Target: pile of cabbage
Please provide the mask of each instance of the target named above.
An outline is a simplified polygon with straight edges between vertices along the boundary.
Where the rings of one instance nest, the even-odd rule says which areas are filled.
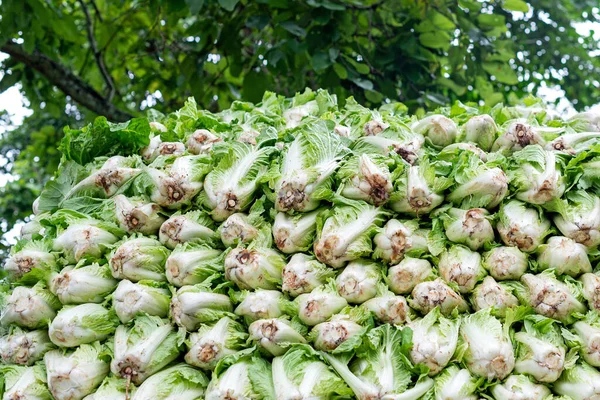
[[[458,103],[430,114],[410,115],[403,104],[390,103],[371,111],[350,98],[339,104],[329,92],[308,90],[289,99],[267,92],[260,104],[236,102],[217,114],[199,109],[191,98],[180,111],[167,115],[154,111],[125,123],[113,124],[101,118],[80,130],[66,128],[61,166],[33,206],[33,215],[5,262],[0,297],[0,392],[4,400],[47,399],[66,400],[307,399],[447,399],[600,399],[600,276],[595,273],[600,255],[600,116],[585,112],[568,119],[555,116],[534,98],[520,105],[487,107]]]

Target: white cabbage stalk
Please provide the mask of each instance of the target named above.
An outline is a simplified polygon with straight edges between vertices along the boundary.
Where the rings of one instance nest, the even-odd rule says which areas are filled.
[[[213,325],[202,325],[198,331],[190,334],[188,342],[188,350],[185,356],[186,363],[200,368],[206,370],[214,370],[217,364],[223,357],[231,355],[246,347],[246,342],[248,335],[244,326],[228,317],[223,317]]]
[[[355,153],[360,154],[360,153],[379,154],[387,156],[392,152],[396,153],[406,161],[409,165],[414,165],[419,157],[419,152],[423,145],[425,140],[423,136],[419,134],[411,134],[410,136],[404,137],[385,137],[383,135],[360,137],[354,143],[352,147]]]
[[[363,125],[363,132],[365,136],[375,136],[381,133],[389,127],[389,124],[386,123],[382,121],[373,119],[367,122]]]
[[[32,212],[34,216],[35,216],[39,215],[42,211],[40,208],[40,198],[39,196],[33,201],[32,208]]]
[[[544,139],[537,133],[534,127],[522,121],[518,120],[509,124],[505,130],[494,142],[491,149],[494,152],[499,152],[505,154],[511,154],[526,147],[527,146],[537,144],[544,145],[545,143]]]
[[[485,309],[469,315],[463,318],[461,322],[460,335],[462,342],[466,347],[464,355],[464,361],[471,372],[476,375],[489,379],[503,379],[511,373],[515,364],[515,358],[510,338],[499,320],[492,316],[489,309]]]
[[[185,147],[183,143],[179,142],[161,142],[158,146],[154,153],[152,158],[148,161],[152,161],[159,156],[167,156],[171,155],[175,156],[179,156],[185,152]]]
[[[506,310],[518,306],[519,304],[518,298],[512,294],[509,290],[494,280],[492,276],[488,276],[473,290],[472,299],[473,308],[477,311],[489,308],[493,308],[499,315],[504,316]]]
[[[368,255],[372,252],[371,245],[371,238],[382,223],[387,212],[363,202],[348,200],[348,205],[335,207],[328,213],[319,217],[324,219],[321,231],[317,233],[317,239],[314,243],[314,253],[318,260],[335,268],[341,268],[348,262]]]
[[[392,199],[389,204],[390,208],[397,212],[404,213],[416,216],[426,214],[443,203],[444,196],[431,187],[425,176],[424,166],[414,166],[410,165],[406,174],[406,181],[398,194],[402,196],[398,200]]]
[[[241,289],[276,289],[281,283],[282,275],[282,271],[285,266],[285,260],[281,254],[269,248],[263,247],[248,249],[241,247],[237,247],[229,252],[225,258],[224,265],[226,279],[235,283]]]
[[[481,257],[479,253],[471,251],[466,247],[458,245],[454,245],[441,254],[438,264],[438,269],[441,277],[447,282],[456,284],[458,289],[462,293],[468,293],[472,291],[477,283],[487,274],[481,263]]]
[[[95,225],[97,221],[89,220],[91,221],[83,221],[69,225],[68,228],[58,235],[53,244],[54,251],[62,251],[70,261],[78,261],[85,258],[100,258],[108,248],[119,240],[114,234]]]
[[[589,260],[586,247],[569,238],[561,236],[553,236],[548,239],[546,244],[539,247],[539,253],[537,261],[539,269],[553,269],[557,275],[561,275],[565,274],[576,277],[584,273],[588,273],[592,271],[592,266]]]
[[[57,311],[61,306],[60,302],[48,289],[47,291],[41,282],[30,288],[23,286],[18,286],[13,289],[12,293],[6,294],[4,300],[1,292],[0,295],[0,303],[2,307],[0,310],[0,325],[7,326],[14,324],[21,327],[32,329],[46,327],[55,316]]]
[[[143,313],[159,317],[167,317],[169,311],[171,296],[170,291],[159,284],[151,281],[143,281],[136,283],[126,280],[121,280],[112,296],[113,306],[118,317],[123,324],[132,320],[136,314]]]
[[[257,139],[260,135],[261,134],[258,130],[253,129],[251,125],[243,125],[242,127],[243,131],[238,136],[237,140],[243,143],[247,143],[253,145],[257,145]]]
[[[346,150],[340,137],[331,131],[329,121],[315,120],[299,131],[294,141],[287,146],[282,155],[279,168],[272,178],[272,188],[275,194],[275,210],[285,212],[293,210],[303,212],[312,211],[318,207],[324,191],[328,190],[333,176]]]
[[[242,299],[241,303],[235,308],[235,314],[243,317],[250,322],[260,319],[277,318],[284,314],[288,308],[286,307],[287,301],[281,292],[277,290],[269,290],[259,289],[253,292],[248,292],[241,295]]]
[[[109,335],[113,333],[119,324],[119,321],[114,310],[108,310],[100,304],[89,303],[75,306],[67,306],[60,310],[49,326],[48,334],[53,343],[60,347],[74,347],[100,340],[106,339]]]
[[[282,284],[281,291],[295,297],[301,294],[310,292],[315,288],[326,283],[327,280],[335,276],[335,271],[329,268],[311,256],[301,253],[297,253],[292,256],[287,264],[284,268],[282,274]]]
[[[531,252],[536,250],[542,243],[544,239],[551,231],[551,224],[540,210],[526,206],[525,203],[516,200],[512,200],[501,206],[499,213],[499,219],[496,227],[503,242],[508,246],[515,246],[525,252]]]
[[[112,376],[105,378],[102,383],[95,392],[83,398],[83,400],[129,400],[135,392],[135,386],[128,384],[126,380]]]
[[[478,400],[479,398],[476,394],[479,382],[471,374],[468,369],[462,369],[455,365],[451,365],[442,371],[435,379],[434,391],[435,393],[435,400]]]
[[[419,224],[415,221],[406,221],[402,222],[395,219],[390,219],[379,231],[375,236],[373,240],[375,247],[373,256],[391,264],[397,264],[403,260],[406,255],[420,255],[420,253],[428,252],[428,242],[427,238],[428,232],[423,229],[419,229]]]
[[[294,128],[300,125],[302,119],[310,115],[313,115],[319,113],[319,107],[316,100],[312,100],[305,103],[306,104],[297,105],[288,109],[283,112],[283,116],[286,121],[286,128]]]
[[[2,400],[54,400],[47,386],[46,373],[41,365],[37,365],[32,367],[13,365],[0,366],[0,375],[3,379]]]
[[[80,195],[90,194],[94,197],[98,197],[109,198],[113,196],[128,182],[143,171],[139,168],[135,168],[135,159],[118,156],[114,156],[107,159],[101,168],[97,170],[71,188],[63,199],[68,199],[76,195]]]
[[[470,118],[463,126],[464,134],[464,138],[466,141],[475,143],[482,149],[487,152],[490,150],[496,138],[498,128],[493,118],[487,114],[483,114]]]
[[[381,271],[377,264],[371,261],[361,259],[349,263],[336,278],[336,287],[339,294],[352,304],[359,304],[363,303],[377,294],[377,285],[381,280]]]
[[[443,147],[455,142],[458,133],[458,129],[454,121],[442,115],[430,115],[415,123],[410,128],[416,133],[421,134],[427,138],[434,146]]]
[[[513,155],[521,167],[511,172],[511,183],[517,190],[515,197],[520,200],[529,203],[542,205],[555,199],[561,198],[566,189],[565,182],[561,172],[557,167],[557,161],[555,152],[545,150],[539,146],[532,146]]]
[[[581,112],[574,115],[568,119],[569,124],[575,127],[578,132],[585,131],[600,132],[600,113],[593,111],[588,111],[586,112]]]
[[[280,356],[286,352],[290,345],[297,343],[306,343],[305,339],[294,327],[290,322],[284,319],[260,319],[253,322],[249,325],[248,330],[250,340],[251,340],[259,345],[270,354],[276,356]]]
[[[371,204],[378,206],[385,204],[389,199],[393,189],[393,185],[388,166],[389,158],[376,154],[370,155],[366,154],[362,154],[346,161],[339,170],[337,176],[343,186],[341,193],[343,196],[351,199],[367,201]]]
[[[157,204],[151,203],[147,203],[143,201],[132,201],[124,195],[118,195],[114,197],[115,214],[121,228],[129,233],[138,232],[147,235],[156,234],[165,219],[160,213],[161,209]]]
[[[569,133],[560,136],[545,145],[545,149],[553,151],[552,150],[568,154],[574,156],[592,147],[600,141],[600,132],[591,132]]]
[[[362,306],[363,307],[374,315],[376,319],[383,323],[398,325],[402,325],[411,321],[411,311],[404,296],[395,295],[391,291],[386,291],[373,298],[363,303]]]
[[[409,257],[405,257],[400,263],[389,268],[387,278],[389,287],[391,291],[397,294],[410,294],[416,285],[432,277],[433,277],[433,269],[429,261],[422,259]]]
[[[204,374],[200,371],[183,363],[180,363],[156,373],[147,379],[137,390],[130,400],[145,400],[149,399],[156,400],[193,400],[202,399],[209,381]]]
[[[98,343],[91,344],[84,344],[77,348],[72,352],[65,352],[61,350],[53,350],[45,354],[44,359],[47,374],[48,386],[55,400],[78,400],[93,392],[100,384],[109,372],[109,365],[105,357],[107,353],[107,349]]]
[[[517,360],[515,364],[515,372],[532,376],[539,382],[549,383],[557,380],[560,376],[563,370],[565,362],[565,348],[542,336],[538,337],[528,332],[522,331],[515,333],[514,339],[518,344],[519,351]],[[561,341],[560,335],[556,338]]]
[[[193,211],[182,215],[173,215],[161,225],[159,232],[159,239],[162,244],[170,249],[174,249],[179,244],[191,242],[196,242],[209,241],[217,236],[212,227],[212,222],[208,216],[201,211]]]
[[[46,271],[56,268],[56,256],[47,250],[49,250],[44,244],[36,242],[30,242],[19,251],[9,256],[4,264],[3,268],[7,273],[11,280],[18,280],[33,270]]]
[[[489,212],[482,208],[475,208],[468,210],[464,210],[456,208],[450,208],[442,217],[444,224],[446,236],[450,241],[468,246],[472,250],[477,250],[487,243],[493,242],[494,238],[494,232],[493,227],[489,220]]]
[[[190,245],[180,245],[168,256],[165,266],[167,280],[173,285],[178,287],[200,283],[215,274],[222,273],[224,269],[223,263],[224,257],[221,251],[206,246]]]
[[[246,143],[236,142],[230,145],[230,151],[206,177],[203,198],[204,205],[211,210],[211,216],[216,221],[223,221],[236,212],[245,211],[253,201],[261,180],[267,171],[270,158],[273,148],[269,147],[257,148]]]
[[[147,180],[150,184],[151,190],[149,194],[150,200],[160,206],[172,209],[178,209],[185,205],[190,203],[191,199],[197,195],[203,187],[203,179],[209,169],[208,159],[203,156],[178,156],[167,170],[159,170],[151,167],[146,169]]]
[[[112,373],[138,385],[142,383],[151,375],[159,371],[178,357],[185,338],[185,332],[181,329],[178,333],[169,322],[158,317],[141,315],[134,319],[133,324],[129,326],[121,325],[116,329],[114,336],[114,354],[110,365]]]
[[[483,266],[494,279],[499,280],[518,280],[527,271],[528,265],[527,255],[517,247],[499,246],[485,253],[482,262]]]
[[[219,229],[221,240],[224,245],[228,247],[233,247],[243,243],[249,243],[258,237],[259,233],[258,229],[250,223],[248,214],[236,213],[229,216],[221,225]]]
[[[198,129],[191,134],[187,139],[185,145],[189,153],[198,155],[201,154],[208,154],[212,149],[215,143],[222,142],[223,139],[215,135],[209,131],[205,129]]]
[[[502,169],[496,167],[492,168],[485,167],[483,163],[473,171],[474,177],[463,183],[455,187],[447,197],[447,200],[465,207],[484,207],[490,209],[494,208],[505,198],[508,193],[508,184],[509,180],[505,173]]]
[[[165,263],[170,251],[163,246],[158,240],[145,237],[129,239],[124,242],[115,250],[111,254],[109,261],[113,276],[118,279],[128,279],[134,281],[145,280],[166,281],[165,270]]]
[[[576,192],[569,192],[566,196],[568,200],[564,200],[560,202],[556,214],[553,219],[554,223],[562,234],[589,248],[594,248],[600,244],[600,197],[584,191],[578,191]]]
[[[241,355],[238,359],[231,361],[224,365],[212,374],[212,378],[206,390],[205,400],[221,400],[225,399],[232,400],[261,399],[275,399],[273,384],[271,373],[271,363],[260,357],[246,354]]]
[[[300,213],[293,216],[282,212],[277,213],[274,219],[272,230],[274,241],[278,249],[286,254],[295,253],[308,250],[312,245],[316,232],[316,222],[319,209],[308,213]]]
[[[310,332],[309,337],[312,342],[315,349],[323,351],[334,351],[345,343],[363,335],[369,329],[354,321],[348,314],[336,314],[328,321],[315,325]]]
[[[308,346],[295,346],[283,356],[275,357],[272,362],[272,374],[276,399],[281,400],[304,399],[328,399],[342,397],[350,397],[353,393],[340,377],[332,371],[330,367],[321,360],[318,354]]]
[[[191,286],[185,286],[177,290],[171,301],[171,317],[176,324],[185,328],[189,331],[194,331],[198,328],[200,324],[214,322],[225,316],[233,315],[233,305],[228,295],[211,292],[210,288],[202,284]]]
[[[569,368],[564,371],[559,380],[554,383],[553,388],[554,392],[563,396],[567,396],[573,400],[593,400],[600,397],[600,372],[595,368],[584,362],[580,362]]]
[[[439,278],[433,281],[426,281],[417,284],[411,293],[410,306],[423,314],[427,314],[438,305],[443,315],[450,315],[456,309],[460,312],[468,311],[469,307],[465,300],[442,280]]]
[[[49,284],[49,288],[58,298],[62,304],[102,303],[105,299],[114,289],[117,285],[117,281],[112,277],[110,267],[106,264],[102,265],[96,264],[86,265],[68,266],[64,268],[58,273],[51,276]]]
[[[301,321],[306,325],[313,326],[326,321],[334,314],[336,314],[348,305],[346,299],[339,295],[336,288],[333,284],[326,284],[316,288],[309,293],[300,294],[295,300],[298,307],[298,315]]]
[[[547,400],[551,394],[550,389],[544,385],[532,382],[529,378],[524,375],[512,374],[503,382],[492,386],[491,391],[494,400]]]
[[[32,365],[43,358],[44,354],[56,346],[51,342],[46,330],[42,330],[26,331],[14,326],[7,335],[0,337],[0,360],[6,364]]]
[[[600,312],[600,278],[597,274],[589,273],[585,273],[578,279],[582,284],[583,288],[582,289],[584,298],[588,301],[589,308]]]
[[[37,219],[31,219],[30,221],[22,225],[20,232],[20,238],[27,240],[32,240],[34,236],[39,235],[44,235],[45,229]]]
[[[350,137],[350,128],[346,126],[340,125],[336,125],[334,129],[334,133],[335,133],[342,137],[346,137],[346,138]]]
[[[579,293],[574,292],[576,289],[574,284],[568,285],[557,280],[553,274],[540,273],[539,275],[526,274],[521,277],[521,281],[526,287],[525,301],[533,308],[536,313],[567,323],[573,319],[573,313],[584,313],[587,309],[585,305],[579,300]]]
[[[158,147],[162,142],[160,135],[156,135],[151,138],[149,144],[140,150],[140,154],[145,161],[150,162],[154,160],[158,155],[157,151]],[[161,132],[160,127],[157,131]]]
[[[429,376],[434,376],[444,369],[450,361],[455,352],[457,346],[460,322],[459,319],[452,320],[442,316],[439,308],[435,308],[423,318],[409,323],[408,326],[413,330],[412,341],[413,345],[410,351],[410,357],[413,363],[418,364],[423,364],[429,368]]]
[[[580,348],[580,355],[587,363],[595,367],[600,367],[600,326],[597,321],[588,321],[584,320],[575,322],[571,327],[575,337],[568,337],[567,339],[572,341],[573,338],[575,342]]]
[[[321,354],[352,390],[358,399],[376,399],[403,400],[419,399],[432,389],[434,382],[431,378],[427,377],[419,379],[414,386],[410,387],[411,381],[411,373],[403,361],[402,348],[402,335],[400,330],[391,325],[387,324],[371,329],[363,339],[368,346],[348,366],[346,357],[342,358],[326,353]]]

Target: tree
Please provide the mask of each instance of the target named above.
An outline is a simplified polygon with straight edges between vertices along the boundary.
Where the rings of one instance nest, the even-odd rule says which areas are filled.
[[[599,46],[592,38],[579,35],[572,22],[600,20],[596,0],[505,0],[501,1],[451,0],[127,0],[25,0],[0,3],[0,50],[10,55],[0,66],[0,92],[18,84],[34,112],[23,125],[2,138],[0,148],[8,161],[2,168],[18,178],[2,189],[0,204],[0,226],[4,232],[29,214],[29,205],[58,163],[57,147],[63,125],[79,126],[102,114],[114,121],[123,121],[140,114],[150,106],[166,112],[180,107],[185,98],[194,95],[200,107],[215,110],[228,106],[234,99],[257,101],[266,89],[289,96],[305,87],[324,87],[342,99],[351,96],[371,107],[389,99],[402,101],[412,109],[430,109],[457,99],[465,101],[508,102],[536,90],[542,84],[562,86],[568,98],[579,110],[596,102],[599,96],[600,58],[592,56]]]

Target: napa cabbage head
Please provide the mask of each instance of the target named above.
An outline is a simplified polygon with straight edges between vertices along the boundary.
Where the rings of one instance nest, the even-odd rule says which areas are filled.
[[[334,175],[340,164],[342,157],[346,154],[347,150],[340,137],[333,132],[333,121],[323,120],[312,120],[297,129],[295,139],[285,147],[278,162],[272,166],[269,175],[270,185],[274,193],[274,202],[276,211],[288,212],[293,210],[303,212],[311,211],[317,208],[322,200],[330,197]]]
[[[213,374],[205,395],[205,400],[220,400],[224,398],[228,398],[232,400],[241,400],[251,398],[260,400],[263,399],[272,399],[276,398],[273,384],[272,369],[271,363],[262,358],[255,353],[253,354],[254,349],[252,348],[224,358],[217,366]]]
[[[339,396],[352,396],[353,392],[344,381],[335,373],[331,367],[321,360],[320,354],[307,345],[296,345],[283,355],[274,358],[272,362],[272,373],[276,398],[281,399],[300,398],[327,399]]]
[[[430,390],[434,383],[432,379],[427,377],[420,377],[414,385],[410,367],[406,362],[402,353],[403,349],[403,335],[401,330],[389,324],[385,324],[371,330],[365,336],[362,344],[356,351],[356,356],[349,362],[348,355],[334,355],[327,353],[321,353],[325,359],[352,390],[358,399],[392,399],[397,398],[418,399]],[[394,397],[401,394],[403,397]]]
[[[209,172],[204,181],[204,190],[200,197],[200,201],[210,212],[212,218],[219,222],[226,220],[230,215],[247,210],[255,199],[260,184],[266,176],[274,147],[254,147],[246,143],[234,142],[229,145],[227,154],[219,161],[218,165]]]
[[[464,317],[461,321],[459,340],[459,347],[464,348],[463,360],[470,371],[474,374],[489,380],[496,379],[503,379],[511,373],[515,366],[515,357],[511,340],[507,330],[500,320],[493,316],[490,309],[484,309]]]
[[[412,331],[412,347],[409,353],[411,361],[416,364],[422,364],[428,367],[430,376],[436,375],[447,366],[456,351],[458,339],[460,323],[460,319],[451,319],[444,317],[441,313],[439,308],[435,308],[421,319],[410,322],[408,325]]]
[[[389,212],[360,201],[346,200],[344,204],[336,206],[331,209],[319,214],[317,221],[317,236],[313,247],[315,255],[319,260],[335,268],[340,268],[348,262],[370,254],[372,250],[372,238],[375,234]]]

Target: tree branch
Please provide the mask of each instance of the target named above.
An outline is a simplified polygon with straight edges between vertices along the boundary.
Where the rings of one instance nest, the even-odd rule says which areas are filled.
[[[0,47],[0,51],[4,52],[8,54],[17,61],[21,62],[30,68],[38,72],[45,77],[53,84],[76,102],[99,115],[104,115],[110,120],[119,122],[129,120],[134,116],[127,112],[119,109],[99,93],[90,85],[72,72],[68,68],[35,49],[30,55],[20,45],[13,42],[8,42]]]
[[[91,3],[100,22],[103,22],[103,18],[99,9],[95,1],[94,0],[90,0]]]
[[[114,97],[116,91],[116,87],[110,74],[107,69],[103,59],[101,51],[98,48],[94,35],[93,22],[88,10],[83,0],[78,0],[84,13],[87,21],[87,33],[90,44],[97,64],[100,70],[102,76],[108,87],[107,101],[111,102]]]

